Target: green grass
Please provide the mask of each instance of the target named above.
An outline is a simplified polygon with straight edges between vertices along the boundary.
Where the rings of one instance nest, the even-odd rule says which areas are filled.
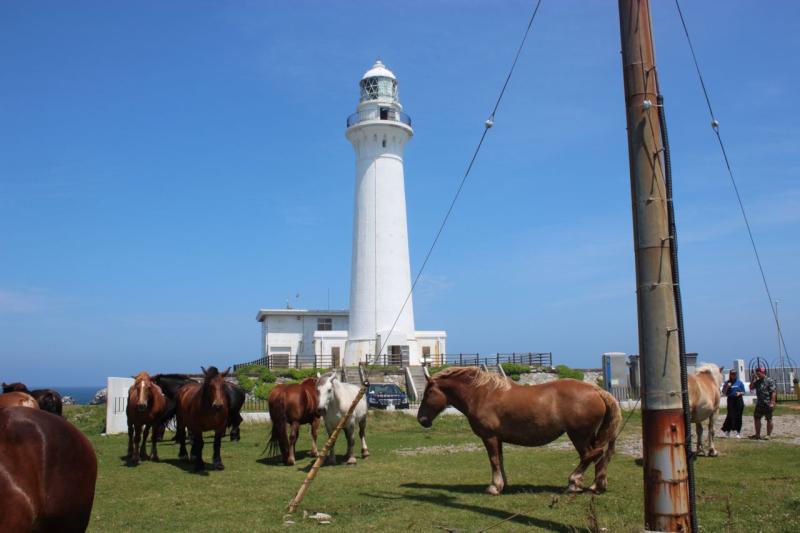
[[[441,531],[440,527],[463,531],[478,531],[519,512],[514,518],[491,530],[587,531],[591,513],[608,532],[642,531],[642,470],[631,457],[618,454],[611,463],[609,492],[599,496],[563,494],[567,477],[577,461],[574,451],[506,446],[505,458],[509,484],[501,497],[482,494],[491,474],[484,450],[398,455],[397,450],[468,444],[481,446],[463,417],[439,417],[431,430],[422,429],[412,417],[398,413],[370,412],[367,438],[372,456],[355,466],[323,467],[308,493],[290,530],[303,530],[322,527],[343,531]],[[127,436],[100,437],[104,407],[69,407],[66,415],[89,436],[97,451],[100,470],[90,531],[282,531],[286,505],[301,484],[311,460],[306,454],[309,438],[307,425],[300,434],[298,465],[289,468],[261,456],[269,425],[243,425],[241,443],[223,442],[222,453],[227,470],[197,474],[177,460],[177,447],[167,443],[159,446],[162,463],[147,463],[128,468],[122,458],[126,450]],[[696,463],[699,519],[703,531],[800,531],[800,471],[797,467],[798,447],[782,444],[719,440],[720,459],[702,458]],[[302,511],[332,514],[333,525],[321,526],[302,516]],[[632,416],[624,432],[640,432],[640,416]],[[211,445],[207,438],[204,458],[210,462]],[[340,456],[345,452],[342,440],[336,445]]]

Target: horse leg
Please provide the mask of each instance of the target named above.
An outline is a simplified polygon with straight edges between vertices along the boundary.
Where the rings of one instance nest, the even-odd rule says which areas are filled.
[[[319,455],[317,444],[318,429],[320,422],[320,417],[314,417],[311,423],[311,431],[312,443],[311,456],[318,457]]]
[[[163,427],[159,424],[153,427],[152,439],[151,448],[151,460],[154,462],[159,462],[159,459],[157,451],[157,443],[163,436],[163,430],[159,437],[159,429]]]
[[[696,422],[695,424],[697,436],[697,447],[696,456],[706,456],[703,446],[702,439],[703,435],[703,431],[702,422]]]
[[[230,441],[232,442],[236,441],[240,441],[240,425],[243,420],[239,412],[236,412],[233,420],[230,435]]]
[[[142,429],[142,425],[138,423],[134,425],[134,436],[133,449],[132,464],[138,464],[140,460],[140,442]]]
[[[216,431],[215,434],[213,456],[213,467],[217,470],[224,470],[224,466],[221,457],[221,442],[223,437],[225,433],[225,426],[221,429]]]
[[[361,442],[362,458],[366,459],[370,455],[367,444],[365,439],[367,416],[366,418],[366,414],[359,422],[359,435]]]
[[[195,470],[200,471],[204,470],[205,466],[204,462],[202,458],[202,451],[204,446],[204,442],[202,432],[198,432],[192,436],[193,441],[191,453],[195,460]],[[216,448],[216,441],[215,446]]]
[[[713,443],[714,435],[714,421],[715,417],[713,413],[709,419],[708,425],[708,434],[709,432],[708,441],[709,450],[708,455],[711,457],[717,457],[718,453],[714,446],[714,441]]]
[[[346,464],[351,465],[357,464],[357,461],[354,455],[355,431],[354,424],[349,424],[344,428],[347,441],[347,451],[346,458],[347,456]]]
[[[296,421],[291,423],[291,429],[289,437],[289,445],[287,463],[290,466],[295,464],[295,459],[296,443],[298,439],[299,435],[299,431],[300,423]]]
[[[579,493],[583,491],[583,474],[592,462],[596,461],[602,453],[602,449],[596,450],[591,447],[591,437],[581,437],[573,435],[569,435],[571,440],[579,455],[579,463],[570,475],[568,481],[568,492]]]
[[[185,427],[180,416],[178,416],[176,420],[176,432],[175,437],[180,444],[179,451],[179,459],[184,460],[188,460],[188,454],[186,448],[186,438]]]
[[[134,428],[132,424],[128,423],[128,449],[126,457],[126,460],[131,460],[133,456],[133,440]]]
[[[141,460],[147,461],[150,457],[147,454],[147,440],[149,435],[150,429],[150,425],[146,425],[145,424],[141,442],[140,455]]]
[[[505,481],[502,471],[502,463],[501,459],[502,451],[502,443],[498,438],[493,437],[483,439],[489,458],[492,474],[492,482],[486,489],[486,493],[494,495],[499,495],[502,491],[505,485]]]

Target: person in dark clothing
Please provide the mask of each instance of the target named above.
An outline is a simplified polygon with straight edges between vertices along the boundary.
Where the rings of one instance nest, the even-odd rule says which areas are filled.
[[[756,371],[756,379],[750,382],[750,389],[755,391],[756,397],[756,401],[754,413],[754,418],[755,434],[748,438],[757,440],[768,440],[771,436],[773,429],[773,412],[776,402],[777,387],[775,381],[771,378],[766,376],[766,369],[760,366]],[[767,436],[761,436],[761,417],[767,418]]]
[[[744,384],[738,378],[736,370],[730,370],[728,379],[723,386],[722,392],[727,398],[727,415],[722,427],[725,437],[730,437],[732,431],[735,438],[741,438],[742,417],[744,405],[743,396],[745,392]]]

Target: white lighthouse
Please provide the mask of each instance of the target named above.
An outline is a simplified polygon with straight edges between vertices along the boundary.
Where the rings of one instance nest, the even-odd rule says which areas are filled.
[[[349,330],[345,353],[345,365],[355,365],[380,352],[397,364],[420,364],[420,350],[415,334],[413,302],[410,296],[411,280],[404,182],[403,155],[404,145],[413,135],[410,118],[403,112],[398,97],[398,84],[395,75],[378,60],[364,75],[360,82],[360,99],[356,112],[348,118],[346,136],[353,146],[356,155],[355,196]]]

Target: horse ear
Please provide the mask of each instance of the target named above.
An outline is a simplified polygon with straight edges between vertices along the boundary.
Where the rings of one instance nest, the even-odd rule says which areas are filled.
[[[207,375],[207,371],[202,365],[201,367],[202,373],[205,375]]]
[[[229,374],[230,370],[230,365],[225,371],[221,373],[221,377],[224,378]]]

